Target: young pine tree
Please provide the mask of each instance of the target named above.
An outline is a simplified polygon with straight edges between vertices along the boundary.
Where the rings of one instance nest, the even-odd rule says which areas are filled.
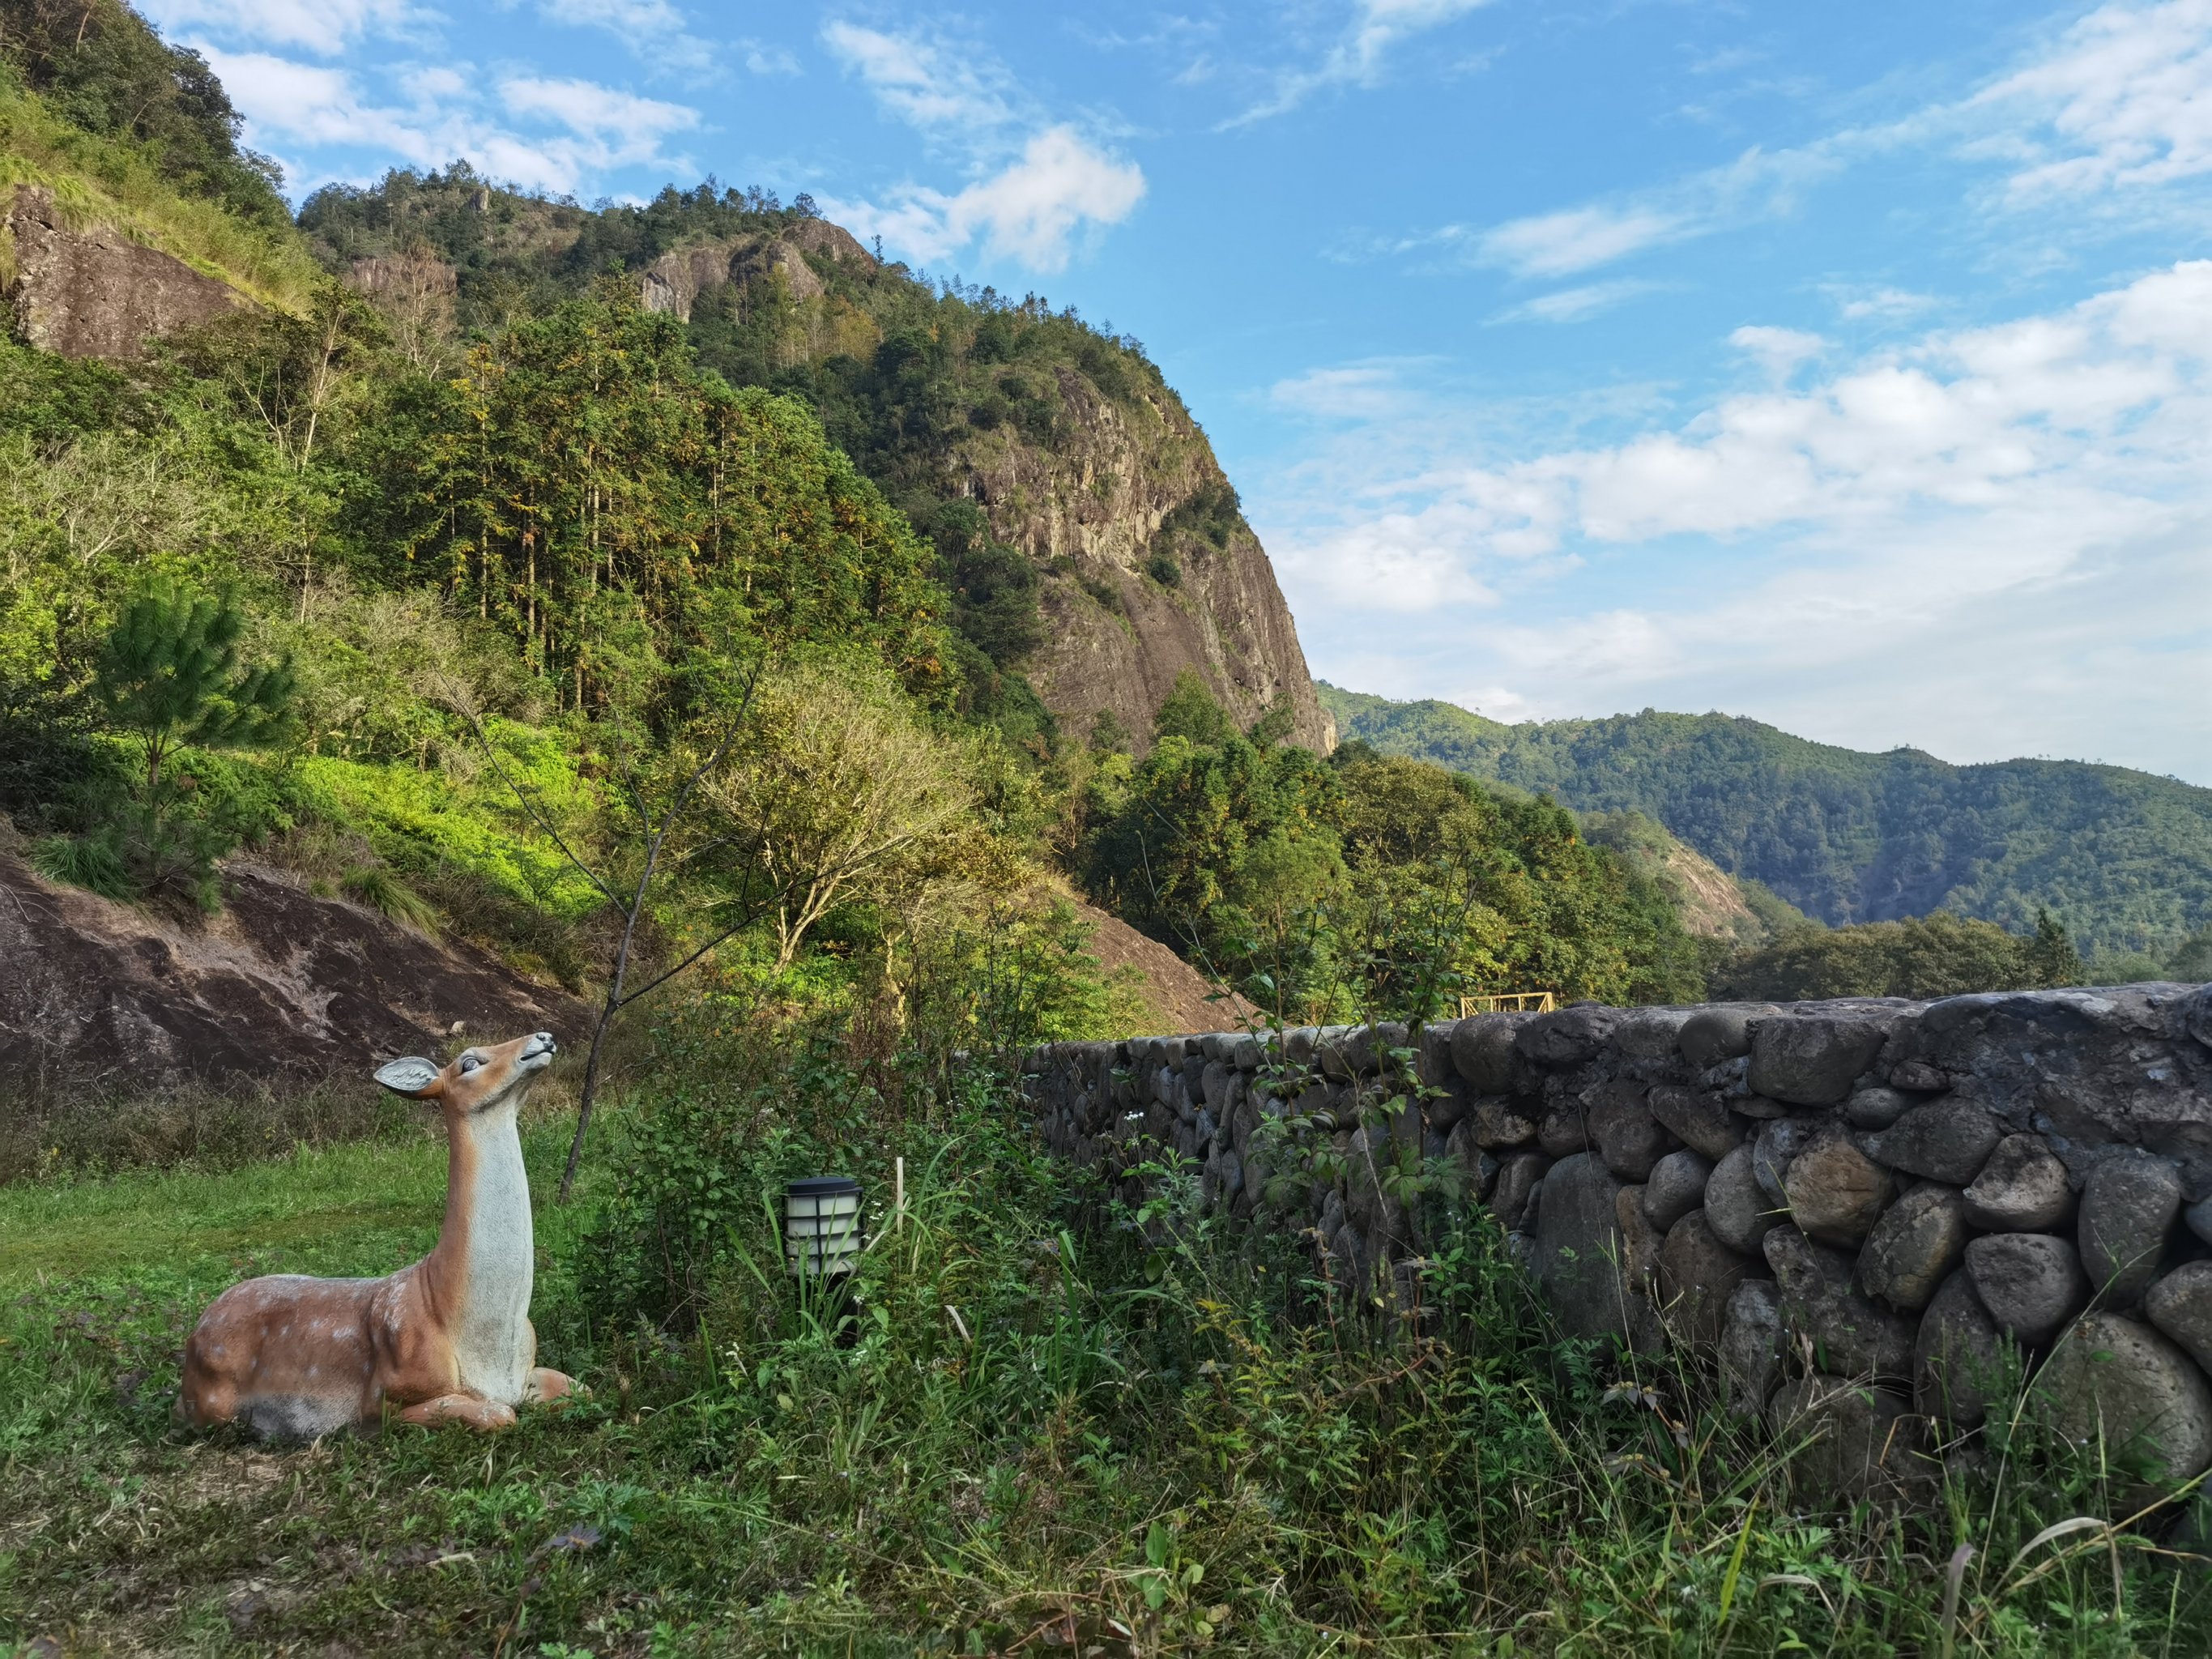
[[[168,584],[156,584],[126,605],[103,646],[94,684],[94,697],[111,724],[139,738],[145,753],[144,791],[150,799],[158,790],[163,763],[179,746],[262,748],[280,740],[288,729],[295,678],[289,661],[239,670],[236,655],[246,618],[229,600],[185,594]]]

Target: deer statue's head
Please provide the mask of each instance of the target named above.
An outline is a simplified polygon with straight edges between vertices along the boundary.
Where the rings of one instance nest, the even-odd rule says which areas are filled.
[[[551,1064],[558,1050],[553,1036],[539,1032],[501,1044],[467,1048],[441,1069],[426,1058],[410,1057],[392,1060],[375,1072],[375,1081],[397,1094],[436,1104],[451,1118],[466,1118],[519,1099],[536,1076]]]

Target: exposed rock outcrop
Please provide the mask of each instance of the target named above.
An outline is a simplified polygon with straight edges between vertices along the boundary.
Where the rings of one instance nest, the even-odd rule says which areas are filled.
[[[204,275],[170,255],[131,240],[113,228],[96,224],[76,225],[46,187],[19,184],[12,191],[5,219],[4,298],[15,337],[33,347],[74,358],[131,359],[143,354],[148,339],[250,308],[250,302],[217,278]]]
[[[433,941],[354,904],[313,896],[277,872],[240,865],[226,876],[226,910],[197,928],[179,928],[147,912],[42,880],[18,859],[0,854],[0,1091],[72,1086],[117,1091],[153,1087],[179,1079],[311,1080],[408,1053],[435,1052],[457,1021],[469,1031],[501,1038],[544,1028],[579,1038],[589,1029],[582,1008],[569,997],[530,983],[472,948]]]

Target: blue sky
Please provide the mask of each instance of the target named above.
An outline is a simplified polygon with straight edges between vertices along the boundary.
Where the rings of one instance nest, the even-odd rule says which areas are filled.
[[[704,176],[814,196],[833,216],[930,271],[1046,295],[1140,337],[1206,426],[1275,561],[1316,673],[1358,690],[1449,698],[1504,720],[1714,708],[1859,748],[1911,744],[1958,762],[2037,755],[2110,760],[2212,784],[2212,0],[2086,6],[1532,0],[1310,0],[1154,10],[1138,6],[779,7],[640,0],[148,0],[166,33],[205,50],[295,190],[465,155],[498,177],[584,198],[640,196]]]

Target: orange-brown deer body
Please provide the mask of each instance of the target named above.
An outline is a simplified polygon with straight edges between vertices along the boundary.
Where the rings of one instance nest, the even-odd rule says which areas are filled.
[[[334,1279],[277,1274],[246,1281],[222,1294],[206,1310],[186,1345],[179,1414],[198,1426],[239,1420],[263,1437],[314,1437],[347,1426],[377,1423],[388,1408],[402,1420],[423,1425],[456,1419],[486,1431],[512,1425],[518,1404],[561,1399],[575,1387],[565,1375],[535,1366],[535,1335],[527,1316],[535,1261],[532,1223],[516,1117],[529,1085],[556,1053],[551,1035],[542,1032],[493,1048],[468,1049],[442,1070],[419,1058],[392,1061],[375,1075],[387,1089],[441,1107],[449,1135],[449,1184],[440,1240],[427,1257],[384,1279]]]

